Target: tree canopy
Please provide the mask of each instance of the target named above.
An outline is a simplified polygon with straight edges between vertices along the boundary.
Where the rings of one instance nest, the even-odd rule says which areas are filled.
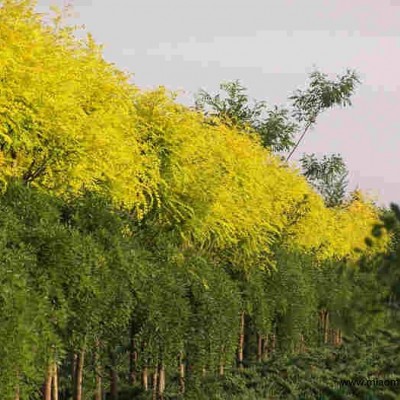
[[[317,185],[318,192],[298,169],[284,161],[276,152],[290,149],[294,126],[284,111],[273,110],[261,119],[262,104],[247,105],[248,99],[238,84],[224,86],[230,96],[226,102],[213,98],[219,117],[180,105],[164,87],[142,92],[130,82],[127,76],[102,58],[101,49],[89,35],[83,41],[74,38],[74,28],[64,27],[58,13],[47,26],[34,11],[35,1],[4,0],[0,2],[0,176],[3,184],[0,199],[0,393],[5,400],[30,400],[35,396],[46,400],[90,398],[101,400],[105,391],[115,400],[118,396],[118,385],[132,397],[136,389],[148,398],[150,386],[160,400],[168,393],[195,393],[206,379],[264,360],[274,354],[298,353],[318,343],[340,345],[342,331],[348,333],[367,326],[365,315],[354,305],[365,304],[368,291],[375,290],[378,302],[395,287],[376,281],[376,261],[393,245],[389,225],[381,221],[381,211],[360,192],[339,201]],[[355,77],[350,74],[332,86],[315,74],[324,101],[312,103],[312,113],[299,117],[313,123],[315,114],[334,104],[348,103]],[[343,174],[343,163],[311,160],[314,179],[331,184],[332,171]],[[373,327],[383,327],[387,309],[367,315]],[[308,94],[298,95],[296,104],[302,109]],[[362,267],[364,260],[370,261],[369,268]]]

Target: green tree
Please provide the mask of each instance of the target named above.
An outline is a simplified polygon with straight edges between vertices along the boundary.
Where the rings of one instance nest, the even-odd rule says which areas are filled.
[[[316,70],[310,74],[309,85],[304,90],[298,89],[289,98],[292,102],[292,115],[302,126],[303,132],[285,160],[288,161],[294,153],[307,132],[311,128],[315,125],[317,117],[324,111],[335,106],[346,106],[351,105],[351,97],[360,81],[356,72],[348,69],[342,76],[338,75],[336,80],[329,80],[327,75]]]
[[[225,95],[217,94],[213,96],[204,90],[201,90],[197,93],[195,103],[197,109],[203,111],[208,117],[216,117],[229,126],[235,126],[259,136],[264,147],[269,148],[276,152],[287,151],[294,145],[293,139],[297,125],[290,120],[288,109],[276,106],[269,108],[266,102],[253,100],[251,102],[246,92],[247,89],[238,80],[230,82],[224,82],[220,84],[220,89],[225,92]]]
[[[304,175],[313,187],[320,193],[328,207],[333,207],[342,204],[345,198],[348,182],[347,180],[348,172],[342,156],[338,154],[334,154],[330,156],[325,156],[320,160],[318,160],[314,153],[308,155],[304,155],[300,160]]]
[[[251,134],[257,134],[260,138],[263,145],[275,152],[290,151],[285,161],[289,160],[309,129],[315,125],[318,116],[324,111],[335,106],[344,106],[351,105],[350,99],[360,81],[356,71],[347,70],[344,74],[337,76],[336,80],[329,80],[327,75],[316,70],[310,73],[308,88],[296,90],[289,98],[291,104],[290,107],[281,107],[275,106],[270,109],[265,101],[249,100],[246,89],[239,80],[220,83],[220,90],[226,93],[213,95],[204,90],[200,90],[195,97],[195,106],[209,117],[216,117],[224,123],[230,126],[236,126]],[[295,144],[294,139],[298,132],[302,132]]]

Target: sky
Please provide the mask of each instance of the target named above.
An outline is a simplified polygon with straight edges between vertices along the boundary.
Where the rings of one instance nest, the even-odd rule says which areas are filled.
[[[104,58],[120,68],[134,74],[133,83],[145,89],[163,85],[170,89],[182,91],[177,101],[192,106],[194,94],[201,88],[216,94],[221,82],[239,79],[248,90],[248,95],[252,98],[265,101],[272,106],[286,103],[289,95],[296,89],[305,87],[309,73],[316,68],[332,78],[350,68],[359,72],[362,83],[353,97],[351,107],[328,110],[318,118],[316,127],[309,132],[293,157],[295,162],[304,153],[314,153],[321,158],[323,154],[341,153],[349,170],[349,189],[359,188],[370,193],[379,204],[400,203],[400,0],[192,0],[38,0],[38,12],[48,11],[50,4],[62,5],[71,2],[75,15],[70,21],[74,24],[85,24],[85,29],[92,34],[96,41],[104,45]]]

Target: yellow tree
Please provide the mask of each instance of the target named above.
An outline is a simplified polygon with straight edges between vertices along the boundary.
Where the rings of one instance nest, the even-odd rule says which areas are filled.
[[[141,141],[140,133],[135,129],[135,114],[131,99],[136,90],[129,82],[129,77],[102,59],[100,46],[96,45],[89,34],[85,40],[78,40],[73,35],[74,28],[63,27],[59,14],[55,16],[53,26],[45,25],[38,14],[34,12],[34,1],[8,1],[1,1],[0,16],[1,24],[0,41],[0,147],[1,177],[3,181],[11,176],[21,178],[27,183],[39,185],[57,193],[78,192],[82,187],[108,191],[116,202],[143,208],[152,196],[157,178],[154,174],[157,161],[146,154],[146,144]]]

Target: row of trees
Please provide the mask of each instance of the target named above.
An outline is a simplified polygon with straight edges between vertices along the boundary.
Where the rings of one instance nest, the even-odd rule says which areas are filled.
[[[226,370],[264,360],[275,351],[302,352],[319,342],[340,345],[344,333],[387,317],[386,311],[372,318],[353,306],[374,287],[373,276],[356,267],[360,260],[372,258],[386,249],[388,240],[385,229],[370,236],[371,230],[379,221],[379,210],[358,192],[346,199],[340,190],[333,195],[324,191],[343,171],[338,162],[329,170],[329,159],[306,166],[306,177],[273,152],[290,149],[296,124],[277,108],[263,120],[259,104],[251,111],[237,83],[227,87],[239,102],[224,103],[212,114],[206,110],[191,110],[174,102],[174,98],[162,88],[144,93],[129,83],[128,77],[102,59],[100,47],[89,37],[79,42],[56,14],[54,26],[44,25],[31,0],[5,0],[0,3],[0,177],[2,184],[0,203],[0,392],[3,399],[102,399],[106,391],[114,400],[125,390],[139,387],[159,398],[165,397],[165,390],[182,395],[209,374],[225,375]],[[318,113],[335,104],[347,104],[357,78],[349,73],[332,84],[323,75],[313,75],[310,90],[295,94],[293,118],[304,124],[303,134],[312,125]],[[315,189],[306,179],[324,184]],[[214,100],[205,96],[211,107]]]
[[[162,397],[168,376],[170,386],[181,392],[185,391],[185,384],[209,374],[221,374],[237,365],[241,367],[253,362],[266,360],[275,351],[300,352],[322,343],[341,344],[343,335],[361,327],[370,329],[375,322],[378,326],[387,315],[383,309],[373,318],[361,307],[354,307],[364,297],[363,307],[371,299],[370,291],[376,291],[378,297],[384,299],[388,294],[373,280],[375,271],[355,269],[344,261],[318,261],[314,255],[289,249],[277,241],[268,259],[269,264],[273,260],[278,269],[273,272],[259,256],[257,266],[246,271],[232,262],[228,254],[216,256],[208,250],[197,248],[184,248],[174,235],[156,232],[157,227],[146,228],[134,222],[130,214],[114,208],[110,200],[90,192],[67,203],[14,181],[1,198],[1,261],[2,269],[1,316],[0,385],[4,398],[14,399],[17,391],[21,399],[42,393],[45,399],[73,396],[81,400],[83,389],[87,397],[101,398],[102,391],[108,391],[117,399],[118,381],[124,386],[139,384],[146,390],[151,386]]]

